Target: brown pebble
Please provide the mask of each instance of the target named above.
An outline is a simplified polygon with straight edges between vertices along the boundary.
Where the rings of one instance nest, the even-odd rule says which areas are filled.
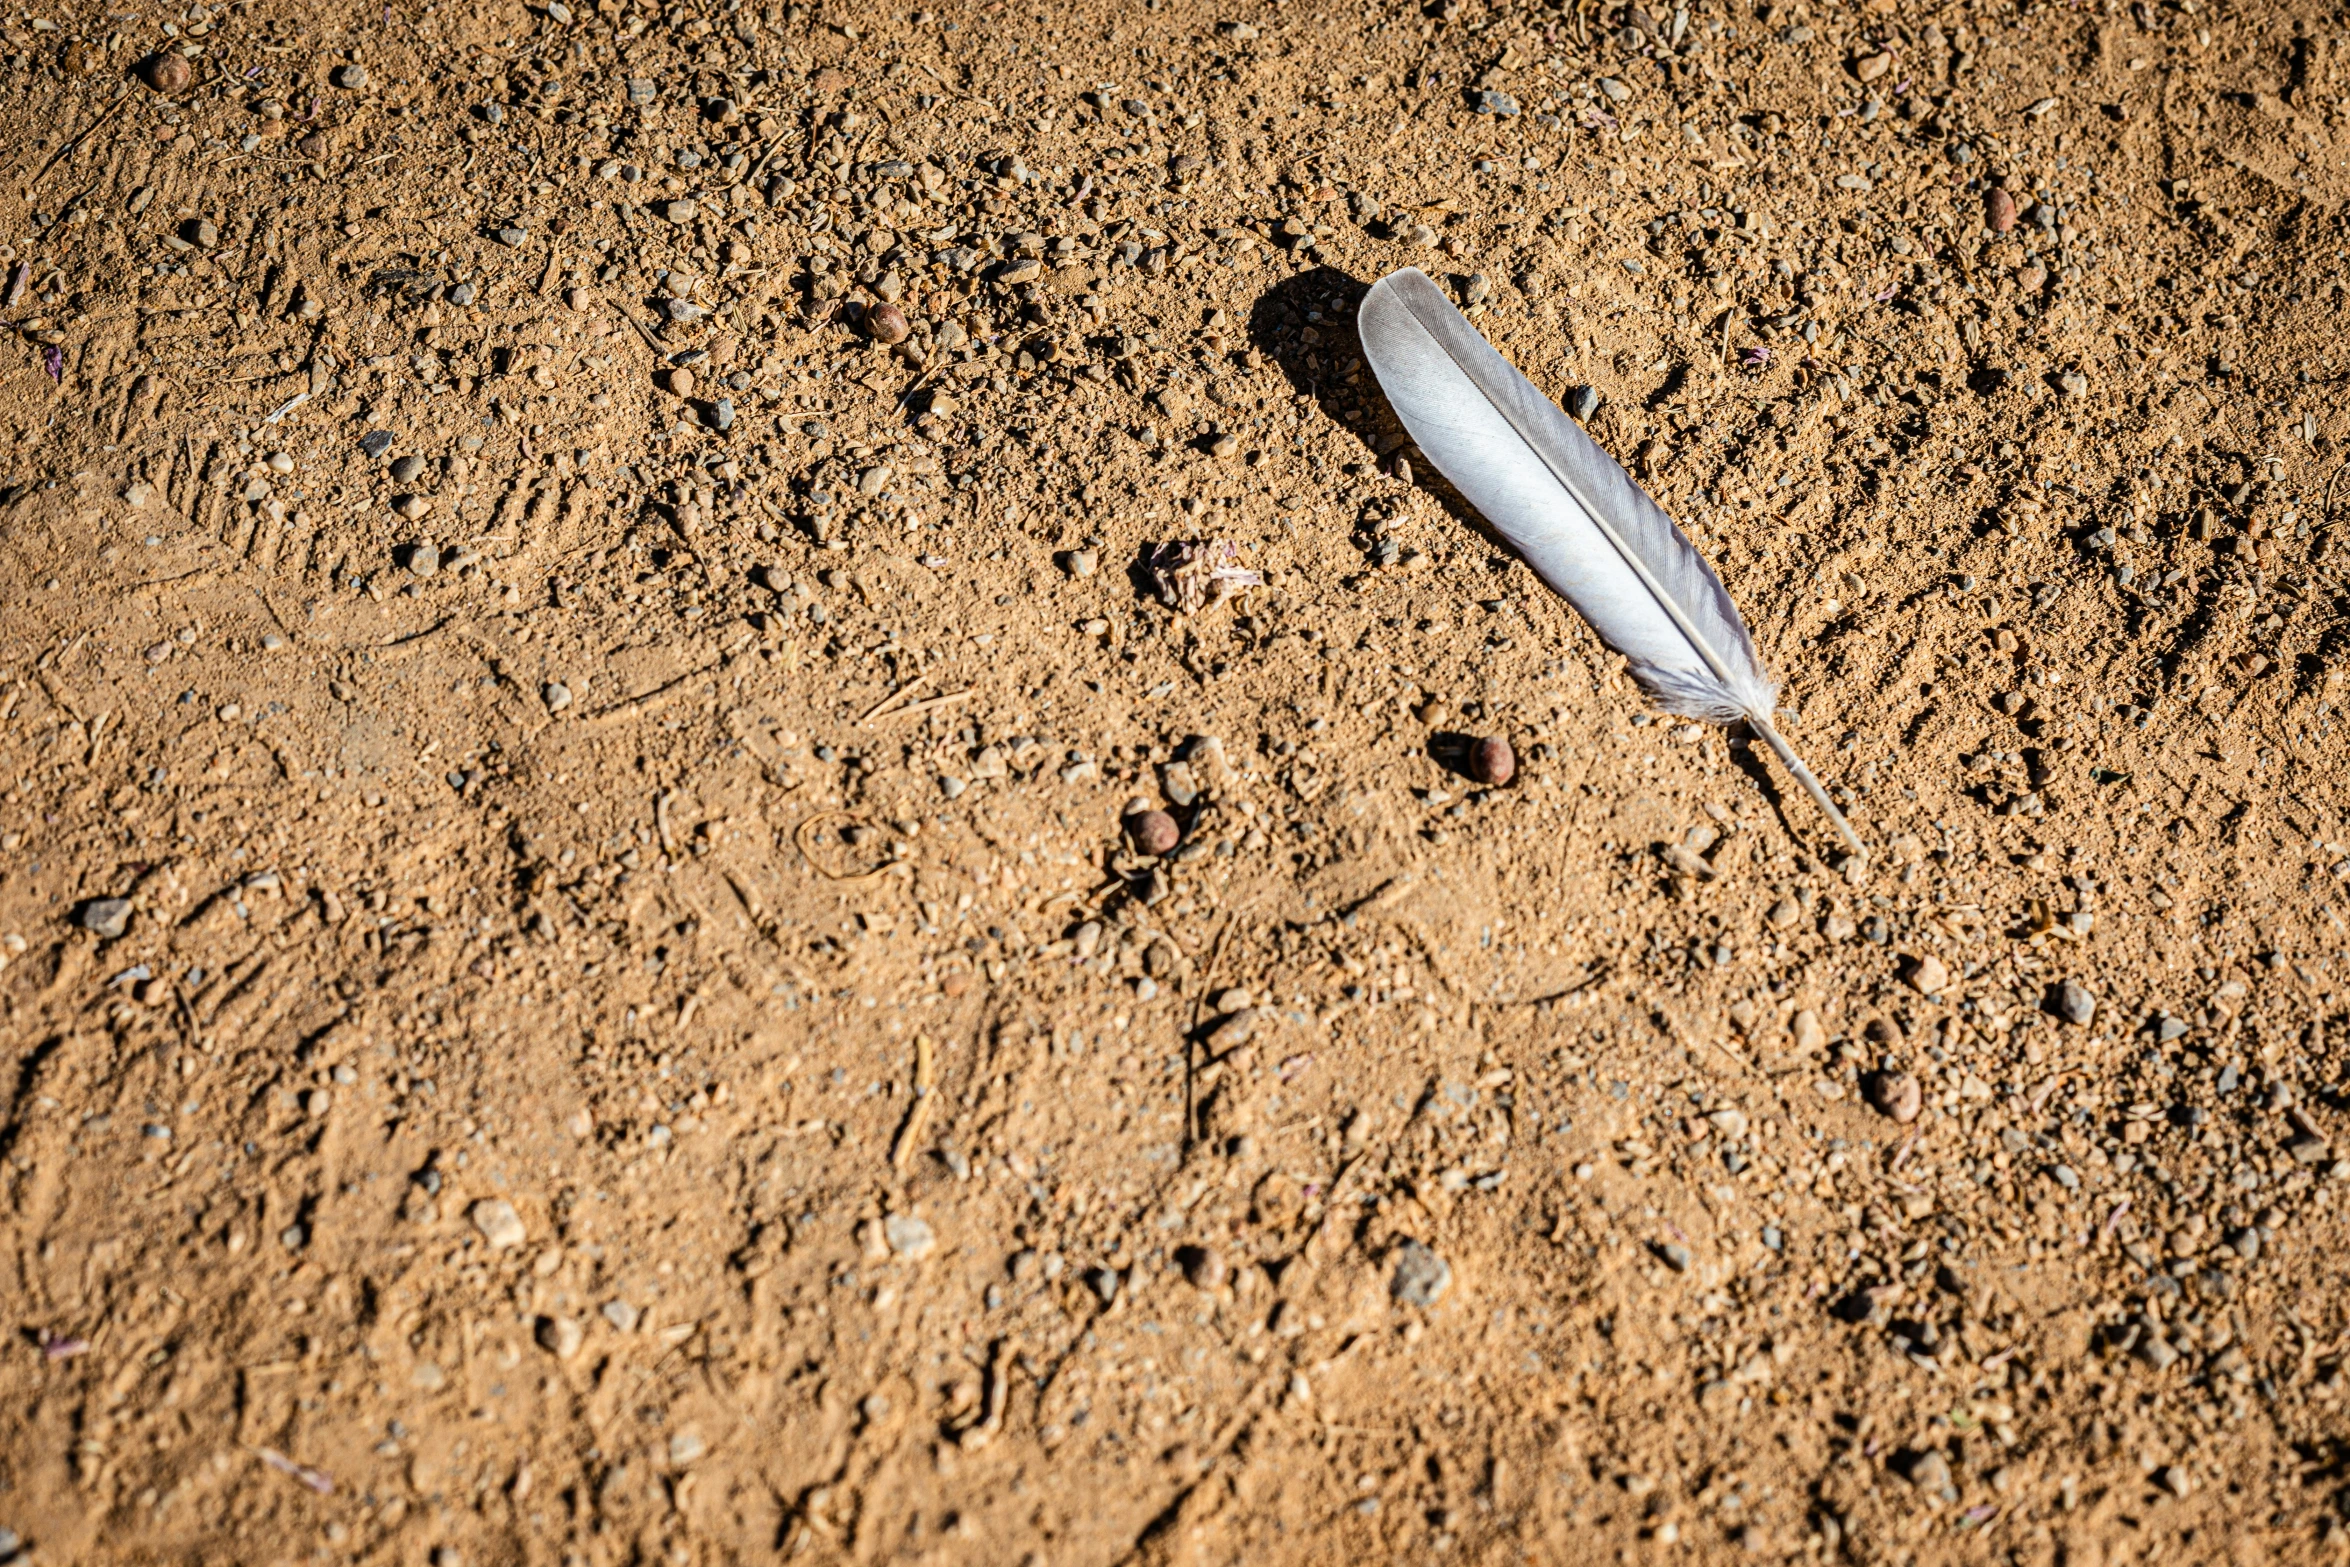
[[[682,398],[690,398],[694,393],[696,381],[690,368],[678,367],[668,371],[668,388],[673,395]]]
[[[295,144],[297,151],[305,158],[315,160],[323,157],[327,149],[326,139],[322,132],[312,131],[298,138]]]
[[[1948,987],[1951,977],[1946,965],[1937,957],[1929,953],[1904,962],[1902,976],[1904,981],[1921,994],[1930,996],[1939,994]]]
[[[911,329],[902,311],[894,304],[880,303],[867,310],[865,324],[869,334],[875,341],[885,345],[896,345],[906,340]]]
[[[1871,1081],[1868,1090],[1870,1102],[1883,1114],[1898,1123],[1907,1123],[1916,1120],[1922,1105],[1922,1089],[1917,1077],[1907,1072],[1878,1073]]]
[[[1126,826],[1135,847],[1144,854],[1165,855],[1176,847],[1180,839],[1180,829],[1174,818],[1166,811],[1154,809],[1138,812],[1127,818]]]
[[[1513,751],[1507,740],[1499,736],[1488,736],[1478,740],[1472,748],[1469,760],[1469,772],[1481,784],[1497,787],[1508,784],[1515,775],[1515,759]]]
[[[2018,207],[2014,196],[2003,187],[1993,187],[1984,194],[1985,222],[1994,233],[2005,234],[2013,230],[2018,218]]]
[[[1213,1247],[1187,1248],[1182,1260],[1183,1270],[1186,1278],[1194,1287],[1204,1291],[1216,1290],[1227,1281],[1229,1274],[1228,1266],[1220,1251]]]
[[[187,59],[175,53],[162,53],[151,57],[140,70],[142,78],[152,90],[169,96],[186,90],[192,79],[192,71]]]

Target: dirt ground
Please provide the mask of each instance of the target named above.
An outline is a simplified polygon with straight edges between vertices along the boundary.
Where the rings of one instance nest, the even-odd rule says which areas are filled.
[[[1763,4],[1076,5],[229,4],[121,5],[0,26],[0,969],[6,1348],[0,1355],[0,1562],[250,1564],[1633,1562],[2335,1562],[2350,1552],[2349,1301],[2344,548],[2338,525],[2350,62],[2337,12],[2308,3]],[[1670,507],[1746,609],[1801,747],[1871,847],[1849,860],[1789,776],[1741,734],[1651,717],[1613,659],[1415,458],[1351,334],[1366,286],[1415,263]],[[1181,613],[1157,591],[1156,552],[1225,540],[1264,583]]]

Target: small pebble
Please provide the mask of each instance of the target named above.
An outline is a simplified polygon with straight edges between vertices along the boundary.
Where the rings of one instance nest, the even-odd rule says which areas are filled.
[[[865,326],[873,340],[885,345],[894,345],[904,342],[910,334],[910,326],[902,311],[895,304],[881,303],[866,311]]]
[[[1947,1459],[1939,1449],[1928,1449],[1913,1459],[1905,1476],[1918,1490],[1946,1499],[1956,1495],[1951,1482],[1951,1473]]]
[[[73,912],[74,923],[106,940],[118,939],[125,934],[132,909],[130,899],[112,897],[85,901]]]
[[[425,458],[415,454],[408,454],[397,459],[390,465],[389,476],[394,483],[405,485],[414,482],[425,469]]]
[[[469,1211],[469,1217],[492,1250],[504,1250],[519,1246],[526,1240],[526,1231],[522,1220],[512,1204],[504,1199],[484,1199],[473,1204]]]
[[[1428,1246],[1416,1240],[1405,1240],[1395,1253],[1395,1264],[1389,1283],[1390,1294],[1400,1304],[1421,1308],[1432,1307],[1449,1290],[1453,1275],[1450,1264]]]
[[[567,1317],[545,1316],[538,1319],[534,1336],[540,1347],[560,1360],[568,1360],[577,1354],[584,1340],[584,1329],[578,1321]]]
[[[192,70],[187,59],[178,54],[166,52],[151,57],[141,68],[140,76],[153,91],[166,95],[175,95],[186,90],[192,81]]]
[[[1098,570],[1099,562],[1098,552],[1088,547],[1069,552],[1067,556],[1067,568],[1071,575],[1078,578],[1088,578],[1094,576]]]
[[[923,1220],[909,1215],[893,1214],[884,1219],[883,1230],[890,1252],[910,1260],[919,1260],[929,1255],[935,1248],[935,1236],[931,1226]]]
[[[1188,1282],[1201,1291],[1211,1291],[1222,1286],[1229,1278],[1229,1268],[1223,1255],[1215,1246],[1188,1248],[1182,1259],[1183,1271]]]
[[[1513,751],[1507,740],[1499,736],[1487,736],[1476,741],[1469,756],[1469,773],[1477,782],[1494,787],[1504,786],[1514,778],[1516,764]]]
[[[1664,1243],[1655,1248],[1657,1254],[1675,1273],[1687,1273],[1695,1261],[1690,1248],[1677,1243]]]
[[[1936,956],[1929,953],[1912,960],[1904,966],[1903,978],[1910,987],[1924,996],[1938,995],[1950,984],[1950,975],[1946,965]]]
[[[1878,1073],[1871,1079],[1868,1088],[1869,1102],[1882,1113],[1899,1124],[1916,1120],[1922,1107],[1922,1087],[1915,1075],[1905,1072]]]
[[[1569,395],[1567,410],[1578,422],[1587,422],[1598,407],[1601,393],[1594,387],[1585,385],[1574,388]]]
[[[2012,193],[2002,187],[1995,186],[1984,193],[1985,225],[1998,235],[2012,232],[2018,219],[2018,206]]]
[[[2068,1023],[2078,1026],[2088,1026],[2095,1016],[2097,1002],[2092,993],[2078,982],[2066,980],[2057,987],[2054,999],[2054,1008],[2058,1016]]]
[[[623,1333],[632,1333],[636,1328],[640,1319],[640,1314],[637,1308],[625,1299],[616,1298],[607,1302],[601,1309],[601,1314],[616,1331]]]
[[[392,432],[379,429],[370,431],[363,435],[358,443],[363,454],[371,459],[379,458],[393,445],[394,437]]]
[[[334,84],[348,91],[359,91],[369,87],[371,79],[370,74],[362,64],[352,63],[339,68],[333,75]]]
[[[440,566],[440,555],[436,546],[428,543],[417,543],[409,546],[406,552],[405,568],[416,577],[429,578],[436,575]]]
[[[1151,809],[1135,813],[1126,818],[1125,826],[1136,849],[1142,853],[1161,856],[1171,853],[1178,845],[1181,835],[1179,826],[1172,815],[1162,810]]]
[[[549,682],[542,686],[541,696],[544,703],[550,712],[561,712],[572,704],[573,696],[568,687],[560,682]]]

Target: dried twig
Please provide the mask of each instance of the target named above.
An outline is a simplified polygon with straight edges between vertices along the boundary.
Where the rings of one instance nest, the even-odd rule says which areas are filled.
[[[927,1128],[935,1095],[935,1063],[934,1048],[927,1034],[917,1033],[915,1037],[915,1059],[912,1086],[913,1099],[891,1154],[892,1167],[902,1173],[915,1147]]]
[[[928,674],[924,674],[890,691],[858,717],[857,722],[864,723],[878,716],[898,702],[929,683],[931,678]]]

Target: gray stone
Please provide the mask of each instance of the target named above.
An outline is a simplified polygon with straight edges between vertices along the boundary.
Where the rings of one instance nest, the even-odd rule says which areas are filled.
[[[1406,1240],[1396,1251],[1389,1287],[1391,1296],[1400,1304],[1424,1308],[1434,1306],[1449,1289],[1453,1275],[1449,1263],[1426,1245],[1416,1240]]]
[[[358,443],[364,455],[371,459],[380,458],[391,446],[394,440],[392,432],[378,429],[370,431],[363,435]]]
[[[393,482],[403,484],[412,483],[425,469],[425,459],[419,455],[409,454],[393,461],[389,470]]]
[[[2054,998],[2054,1010],[2063,1020],[2077,1026],[2086,1026],[2094,1019],[2097,1003],[2091,992],[2075,981],[2066,980],[2057,987]]]
[[[132,910],[131,900],[120,897],[86,900],[75,909],[73,919],[75,924],[105,939],[118,939],[125,934]]]
[[[573,694],[567,686],[560,682],[548,682],[542,686],[541,696],[543,701],[550,712],[559,712],[569,707],[573,700]]]
[[[632,1333],[637,1327],[640,1317],[638,1309],[625,1299],[616,1298],[607,1302],[601,1309],[601,1314],[614,1329],[622,1333]]]

